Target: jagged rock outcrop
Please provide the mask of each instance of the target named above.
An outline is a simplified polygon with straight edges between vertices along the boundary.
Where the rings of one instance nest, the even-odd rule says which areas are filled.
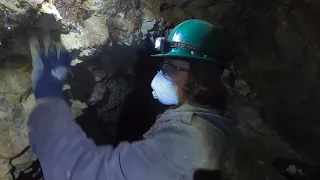
[[[234,97],[238,101],[236,114],[239,120],[234,158],[227,163],[226,172],[231,179],[261,179],[262,177],[272,179],[281,179],[275,171],[271,170],[272,160],[277,156],[298,158],[316,163],[320,161],[319,148],[316,143],[320,135],[318,106],[320,101],[319,90],[319,58],[320,26],[319,21],[320,3],[316,0],[279,0],[275,1],[227,0],[134,0],[130,1],[114,0],[68,0],[44,2],[40,0],[6,0],[0,2],[0,178],[6,175],[9,168],[8,159],[19,152],[28,144],[25,125],[28,114],[35,102],[32,95],[30,79],[31,61],[27,40],[28,33],[37,32],[39,36],[45,31],[59,35],[66,49],[76,51],[71,74],[65,92],[75,114],[83,128],[93,127],[94,122],[86,123],[86,119],[102,119],[101,129],[87,133],[94,138],[98,132],[108,130],[107,136],[115,136],[117,119],[130,119],[132,114],[120,114],[128,106],[124,99],[128,97],[137,101],[137,95],[141,99],[148,99],[149,76],[140,75],[146,73],[152,74],[155,67],[147,61],[147,55],[141,55],[141,51],[147,49],[156,36],[168,34],[170,27],[192,17],[206,20],[221,28],[229,39],[234,60],[234,65],[237,79],[233,87],[229,88]],[[30,153],[17,160],[16,165],[34,159]],[[101,138],[97,143],[106,143]],[[143,90],[135,92],[141,85]],[[133,112],[138,110],[130,106]],[[145,116],[152,117],[149,113]],[[137,70],[143,73],[137,74]],[[133,91],[136,95],[130,95]],[[145,82],[141,82],[144,77]]]

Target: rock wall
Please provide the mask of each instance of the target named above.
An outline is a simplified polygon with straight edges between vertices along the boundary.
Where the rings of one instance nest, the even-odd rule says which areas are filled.
[[[0,2],[0,179],[9,177],[7,172],[11,168],[8,164],[10,158],[17,154],[28,145],[26,123],[27,117],[35,103],[32,93],[30,80],[31,62],[27,38],[30,33],[37,33],[41,39],[41,34],[48,32],[61,41],[67,49],[74,52],[71,73],[64,91],[78,122],[90,137],[94,138],[97,144],[118,143],[106,139],[118,136],[118,140],[135,140],[139,137],[128,133],[134,124],[139,134],[143,133],[152,122],[156,113],[162,110],[152,99],[149,83],[159,67],[149,59],[151,44],[155,37],[166,34],[172,26],[187,19],[196,18],[207,20],[221,28],[229,39],[234,59],[233,70],[237,77],[235,85],[229,88],[233,98],[237,100],[235,114],[239,121],[236,133],[234,157],[227,162],[225,172],[230,179],[259,179],[263,178],[282,179],[272,168],[272,159],[279,156],[302,159],[318,163],[320,159],[316,142],[320,135],[317,106],[320,98],[318,94],[319,87],[318,78],[319,46],[320,38],[318,34],[320,27],[318,19],[320,6],[317,0],[278,0],[274,1],[234,0],[134,0],[130,1],[114,0],[53,0],[46,2],[39,0],[5,0]],[[15,160],[13,164],[27,164],[35,158],[30,152]],[[139,112],[144,108],[149,108],[148,112]]]
[[[320,136],[319,125],[319,112],[317,108],[319,105],[319,44],[319,35],[314,32],[319,32],[320,24],[314,19],[318,19],[317,11],[318,13],[320,8],[311,2],[307,3],[302,1],[294,1],[286,4],[274,5],[269,12],[270,14],[263,21],[261,15],[249,18],[247,28],[251,36],[243,41],[244,47],[242,54],[243,58],[237,62],[238,66],[248,83],[252,85],[260,98],[262,103],[260,108],[262,117],[284,137],[295,150],[309,156],[308,158],[320,163],[319,146],[314,144]]]

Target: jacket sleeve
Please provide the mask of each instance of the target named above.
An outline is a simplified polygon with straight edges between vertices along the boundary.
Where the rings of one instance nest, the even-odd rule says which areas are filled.
[[[159,179],[154,177],[148,177],[146,173],[153,174],[152,169],[159,171],[159,178],[162,179],[161,175],[163,167],[157,165],[158,159],[161,159],[161,153],[158,153],[152,141],[148,140],[139,141],[131,144],[125,142],[119,144],[115,149],[112,145],[100,146],[96,146],[93,141],[89,139],[79,126],[75,122],[71,110],[65,102],[61,99],[51,98],[40,99],[37,105],[31,114],[28,124],[30,129],[29,136],[31,147],[36,154],[42,166],[44,176],[46,180],[86,180],[90,179],[95,180],[120,180],[129,179],[127,180]]]

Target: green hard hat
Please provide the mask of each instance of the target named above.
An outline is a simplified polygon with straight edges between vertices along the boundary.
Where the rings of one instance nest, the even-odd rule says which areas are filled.
[[[217,27],[203,20],[192,19],[183,22],[174,28],[168,37],[167,42],[169,47],[167,51],[163,51],[161,54],[151,55],[154,57],[158,57],[175,59],[196,60],[211,62],[222,64],[228,64],[228,61],[226,57],[226,42],[224,39],[222,34]]]

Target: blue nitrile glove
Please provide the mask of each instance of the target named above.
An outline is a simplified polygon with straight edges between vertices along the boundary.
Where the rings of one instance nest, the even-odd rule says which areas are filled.
[[[49,47],[42,50],[40,50],[39,45],[37,39],[33,37],[30,40],[30,48],[32,56],[33,61],[32,62],[33,67],[32,76],[32,83],[36,99],[47,97],[59,97],[63,98],[63,86],[66,80],[68,74],[68,70],[70,66],[71,57],[67,51],[63,48],[52,43],[49,44]]]

